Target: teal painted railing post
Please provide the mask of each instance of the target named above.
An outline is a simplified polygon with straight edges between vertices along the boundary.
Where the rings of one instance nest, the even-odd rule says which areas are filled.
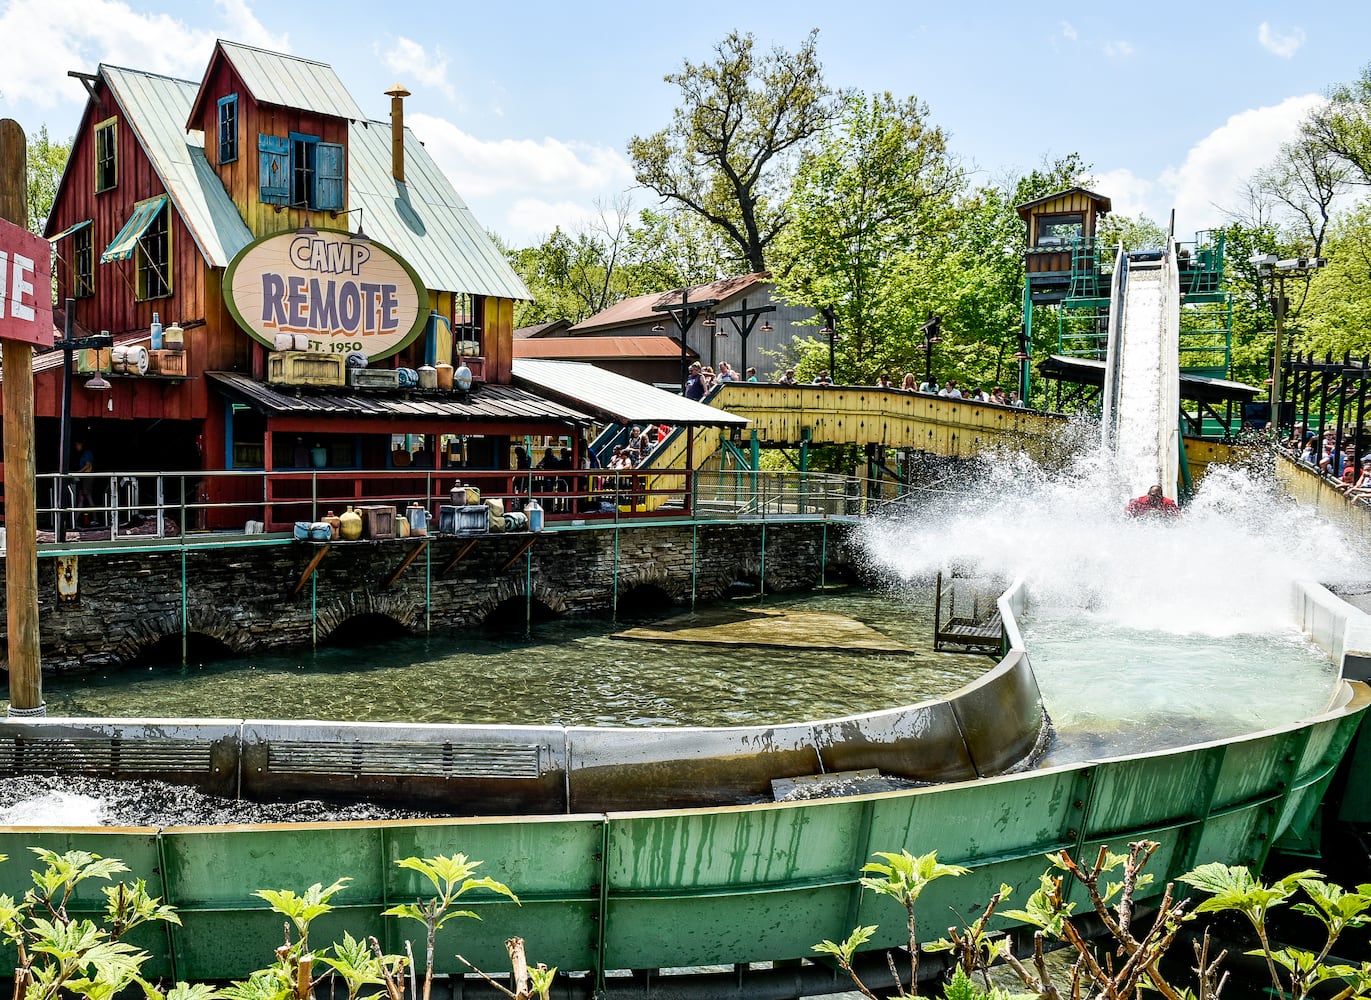
[[[188,591],[187,568],[187,550],[183,544],[181,548],[181,612],[182,622],[181,649],[182,665],[185,666],[188,660]],[[184,518],[181,523],[185,524]]]
[[[613,538],[612,596],[611,621],[617,623],[617,609],[619,589],[620,528],[616,516],[616,521]]]
[[[820,587],[822,588],[826,586],[826,560],[827,538],[827,521],[822,522],[821,549],[821,563],[820,568],[821,572]]]
[[[594,971],[596,982],[596,996],[605,996],[606,945],[606,931],[608,920],[610,873],[609,869],[610,837],[609,821],[607,817],[601,820],[601,834],[599,854],[599,890],[598,911],[596,919],[595,966]],[[568,800],[568,812],[571,808],[571,804]]]
[[[531,637],[532,631],[532,604],[533,600],[531,571],[532,567],[532,544],[525,551],[526,569],[525,589],[526,593],[526,621],[525,638]]]
[[[425,633],[431,632],[432,596],[432,545],[431,540],[425,547]]]
[[[312,646],[317,648],[318,640],[317,590],[318,578],[318,572],[311,573],[311,630]]]
[[[691,571],[691,609],[693,613],[696,607],[698,575],[698,520],[692,524]]]
[[[761,524],[760,568],[759,577],[759,598],[765,597],[766,548],[766,524],[764,519]]]

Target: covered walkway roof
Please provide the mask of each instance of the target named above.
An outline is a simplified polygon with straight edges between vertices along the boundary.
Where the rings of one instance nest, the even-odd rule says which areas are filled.
[[[1225,379],[1189,374],[1182,371],[1180,378],[1180,398],[1208,403],[1231,401],[1250,402],[1265,389]],[[1104,387],[1105,361],[1053,354],[1038,366],[1039,372],[1046,377],[1079,384]]]
[[[512,364],[515,384],[553,398],[573,408],[594,414],[600,420],[618,423],[666,423],[675,426],[717,426],[742,427],[750,423],[748,419],[585,363],[533,358],[516,358]]]

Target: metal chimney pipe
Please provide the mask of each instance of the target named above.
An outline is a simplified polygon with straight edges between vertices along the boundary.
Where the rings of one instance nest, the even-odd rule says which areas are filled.
[[[404,166],[404,121],[403,100],[411,93],[397,82],[386,94],[391,97],[392,169],[394,179],[402,183],[405,179]]]

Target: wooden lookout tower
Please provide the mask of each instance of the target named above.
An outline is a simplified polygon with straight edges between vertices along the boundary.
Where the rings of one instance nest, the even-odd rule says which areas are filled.
[[[1080,187],[1076,187],[1019,205],[1015,208],[1028,227],[1025,261],[1026,281],[1025,304],[1054,304],[1069,296],[1098,290],[1099,253],[1097,238],[1097,219],[1111,211],[1111,199]]]

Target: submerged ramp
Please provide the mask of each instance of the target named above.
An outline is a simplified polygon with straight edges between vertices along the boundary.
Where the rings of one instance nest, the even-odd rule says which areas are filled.
[[[1111,291],[1110,324],[1105,376],[1103,442],[1116,451],[1131,495],[1138,495],[1159,482],[1168,497],[1175,497],[1179,458],[1179,327],[1180,313],[1179,272],[1171,251],[1127,256],[1120,249]]]

